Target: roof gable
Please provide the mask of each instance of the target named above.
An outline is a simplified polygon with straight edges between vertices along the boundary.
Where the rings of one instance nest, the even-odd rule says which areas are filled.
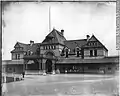
[[[60,33],[62,32],[60,32],[55,29],[53,29],[46,37],[43,41],[42,44],[50,44],[55,43],[64,44],[64,41],[66,41],[65,37]]]
[[[93,34],[89,40],[88,40],[86,45],[83,46],[86,47],[98,47],[103,48],[108,51],[108,49],[96,38]]]
[[[31,51],[35,53],[40,44],[41,43],[35,43],[31,46],[30,44],[26,44],[18,42],[17,42],[14,47],[14,48],[18,47],[22,47],[23,49],[24,50],[19,50],[15,49],[11,51],[11,53],[16,52],[23,52],[26,51],[24,52]]]
[[[19,42],[17,42],[14,47],[14,48],[19,47],[20,47]]]
[[[88,40],[91,41],[99,41],[93,34],[92,37]]]

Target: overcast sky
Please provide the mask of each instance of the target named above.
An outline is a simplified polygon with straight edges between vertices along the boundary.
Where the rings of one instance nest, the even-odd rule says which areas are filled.
[[[3,60],[11,59],[11,55],[10,51],[14,49],[14,45],[15,45],[17,41],[24,43],[29,43],[30,40],[32,40],[36,43],[38,43],[42,42],[45,37],[49,32],[49,6],[51,6],[51,30],[54,28],[58,30],[64,29],[64,36],[65,36],[67,40],[81,39],[85,39],[87,34],[91,36],[93,34],[107,47],[109,51],[109,55],[117,55],[116,46],[116,4],[115,2],[111,3],[98,2],[94,2],[68,3],[38,3],[24,2],[22,3],[12,3],[6,6],[5,11],[4,9],[4,14],[3,18],[6,25],[3,29]]]

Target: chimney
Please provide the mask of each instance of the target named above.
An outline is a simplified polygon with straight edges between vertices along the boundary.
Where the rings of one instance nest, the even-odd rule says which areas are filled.
[[[64,37],[64,30],[62,28],[61,33]]]
[[[30,40],[30,45],[31,47],[34,43],[34,41]]]
[[[87,42],[89,40],[90,36],[88,35],[86,35],[87,39]]]

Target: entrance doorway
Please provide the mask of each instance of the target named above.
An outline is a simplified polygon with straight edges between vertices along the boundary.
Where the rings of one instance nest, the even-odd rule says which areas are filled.
[[[47,73],[51,73],[52,71],[52,61],[49,59],[47,59],[46,64],[46,71]]]

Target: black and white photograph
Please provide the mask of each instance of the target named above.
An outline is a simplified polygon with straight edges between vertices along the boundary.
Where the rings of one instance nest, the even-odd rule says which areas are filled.
[[[119,43],[120,45],[120,40],[118,39],[120,35],[116,27],[117,23],[116,22],[117,0],[109,1],[80,1],[76,2],[62,1],[64,2],[58,1],[59,2],[53,1],[49,2],[45,1],[36,1],[1,1],[2,9],[2,71],[2,96],[119,96],[119,59],[120,51]]]

